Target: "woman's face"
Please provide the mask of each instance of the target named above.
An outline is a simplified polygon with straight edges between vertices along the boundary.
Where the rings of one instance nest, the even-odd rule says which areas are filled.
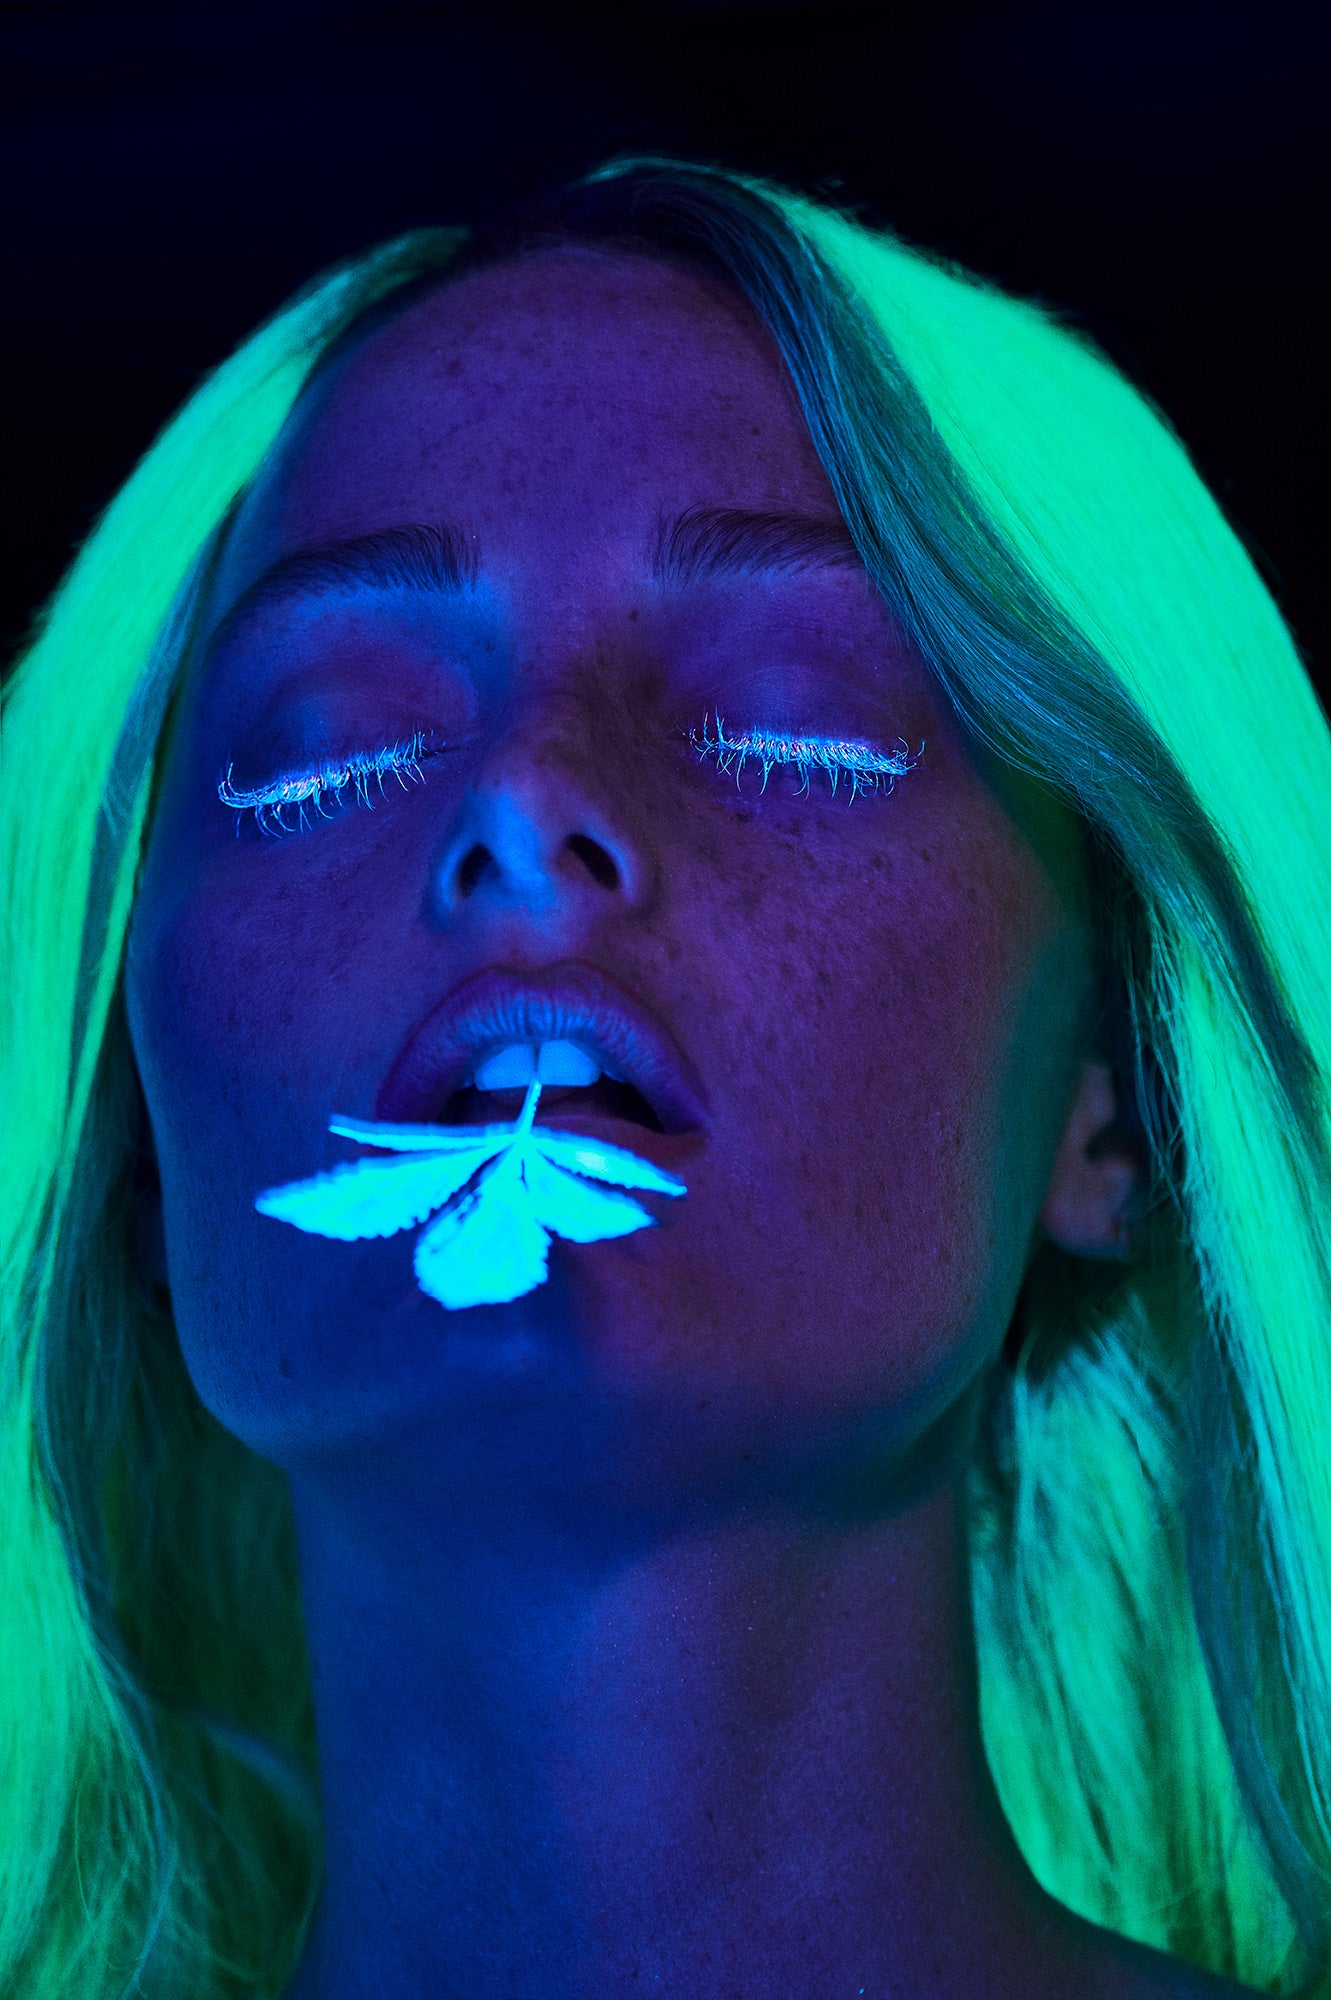
[[[579,1491],[651,1492],[667,1503],[839,1469],[911,1443],[992,1360],[1010,1315],[1075,1082],[1090,982],[1067,827],[996,789],[855,558],[774,345],[747,310],[704,280],[649,261],[569,249],[486,270],[447,285],[362,341],[309,391],[231,536],[170,751],[130,941],[128,1013],[161,1173],[169,1280],[184,1357],[205,1403],[240,1438],[292,1470],[371,1441],[416,1434],[435,1473],[544,1483],[571,1507]],[[541,1117],[624,1144],[683,1176],[687,1199],[644,1198],[663,1226],[610,1242],[553,1245],[549,1284],[512,1303],[448,1313],[414,1281],[414,1232],[347,1244],[257,1214],[255,1194],[357,1155],[327,1130],[331,1113],[425,1121],[477,1111],[453,1091],[515,1020],[611,1054],[638,1091],[546,1092]],[[278,837],[218,798],[221,773],[239,790],[419,731],[438,749],[421,774]],[[720,716],[731,736],[763,728],[925,751],[892,792],[857,797],[822,774],[723,770],[689,743]]]

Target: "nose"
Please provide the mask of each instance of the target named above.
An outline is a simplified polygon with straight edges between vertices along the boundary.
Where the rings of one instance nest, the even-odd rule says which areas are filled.
[[[478,775],[465,796],[435,866],[433,887],[438,916],[453,922],[512,912],[565,928],[645,907],[654,890],[654,873],[642,835],[628,830],[628,799],[609,796],[603,778],[591,776],[590,745],[569,743],[567,727],[558,743],[529,731],[513,735]]]

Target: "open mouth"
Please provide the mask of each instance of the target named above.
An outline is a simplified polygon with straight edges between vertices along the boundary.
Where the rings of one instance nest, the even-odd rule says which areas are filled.
[[[630,1084],[604,1076],[590,1086],[543,1086],[538,1116],[578,1114],[620,1119],[659,1134],[666,1128],[645,1098]],[[438,1122],[447,1125],[479,1125],[512,1121],[520,1111],[525,1093],[522,1089],[482,1090],[469,1084],[452,1093],[445,1104]]]
[[[570,960],[535,975],[492,966],[460,983],[416,1025],[375,1097],[374,1118],[383,1124],[479,1127],[516,1123],[533,1084],[541,1085],[533,1109],[538,1124],[566,1125],[603,1144],[616,1144],[674,1172],[705,1141],[706,1101],[699,1081],[673,1038],[634,995],[593,966]]]
[[[567,1117],[571,1114],[617,1119],[659,1134],[666,1130],[656,1110],[635,1086],[603,1068],[597,1055],[576,1042],[560,1040],[534,1044],[510,1044],[492,1051],[476,1064],[472,1075],[448,1097],[436,1122],[447,1125],[483,1125],[516,1119],[530,1083],[538,1077],[542,1085],[539,1115]]]

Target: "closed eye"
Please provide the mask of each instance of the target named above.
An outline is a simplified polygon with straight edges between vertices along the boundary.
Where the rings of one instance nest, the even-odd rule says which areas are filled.
[[[367,754],[360,752],[279,774],[265,786],[240,789],[232,784],[233,765],[229,764],[217,787],[219,800],[237,813],[236,831],[239,836],[242,815],[252,812],[262,833],[284,834],[306,830],[312,813],[329,819],[328,800],[339,806],[349,790],[357,803],[374,809],[374,793],[383,798],[387,779],[393,778],[403,790],[424,780],[423,764],[449,747],[433,733],[418,730],[410,737]],[[292,826],[288,816],[294,813],[297,821]]]
[[[825,772],[834,795],[842,778],[848,781],[851,800],[862,793],[891,792],[896,779],[914,770],[924,752],[924,742],[914,754],[902,738],[893,749],[884,750],[864,741],[814,733],[776,731],[760,728],[729,730],[717,712],[689,731],[689,740],[700,760],[713,759],[721,770],[734,773],[737,786],[746,762],[761,766],[763,790],[774,767],[787,766],[799,773],[801,792],[808,792],[811,772]]]

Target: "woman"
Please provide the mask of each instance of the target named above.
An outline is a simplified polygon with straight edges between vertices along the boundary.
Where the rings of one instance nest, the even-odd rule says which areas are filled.
[[[4,1562],[4,1979],[22,1993],[700,1995],[1325,1993],[1331,1810],[1331,1427],[1325,726],[1276,611],[1173,437],[1096,353],[1046,318],[826,209],[725,172],[630,160],[474,244],[440,232],[392,244],[321,281],[218,371],[146,458],[78,560],[12,687],[4,863],[13,938]],[[485,1145],[485,1165],[387,1220],[329,1223],[329,1203],[462,1145]],[[560,1151],[638,1212],[582,1229],[495,1163]]]

